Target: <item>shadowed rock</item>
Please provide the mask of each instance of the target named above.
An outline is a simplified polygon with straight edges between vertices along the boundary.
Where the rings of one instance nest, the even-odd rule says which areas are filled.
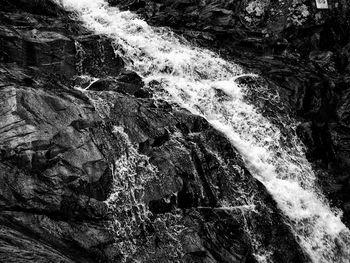
[[[115,56],[110,40],[103,36],[96,36],[85,30],[79,22],[68,18],[68,14],[49,1],[23,1],[16,3],[2,1],[6,6],[1,13],[0,100],[0,179],[3,183],[0,189],[0,262],[132,262],[136,260],[145,262],[256,262],[254,254],[269,254],[275,262],[309,262],[291,232],[275,203],[262,184],[251,176],[237,151],[224,136],[216,131],[202,118],[162,101],[155,101],[144,89],[141,78],[133,72],[126,71],[122,60]],[[199,18],[206,37],[205,24],[210,24],[208,31],[225,33],[235,17],[235,11],[212,5],[210,10],[204,8]],[[282,62],[273,60],[270,75],[282,76],[281,86],[286,88],[286,95],[299,94],[305,90],[297,78],[294,92],[288,82],[294,80],[290,70],[279,66]],[[197,14],[191,1],[173,3],[171,8],[184,9],[196,18]],[[133,1],[132,9],[145,8],[145,2]],[[85,91],[71,87],[84,80]],[[270,64],[259,58],[256,66]],[[84,79],[79,81],[76,75],[89,75]],[[254,80],[241,80],[254,85]],[[339,111],[344,121],[348,116]],[[322,55],[313,57],[317,62]],[[315,92],[325,87],[323,83]]]

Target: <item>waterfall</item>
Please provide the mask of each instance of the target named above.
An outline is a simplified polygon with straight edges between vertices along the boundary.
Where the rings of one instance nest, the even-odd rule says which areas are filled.
[[[168,29],[152,27],[131,12],[108,6],[104,0],[58,0],[66,9],[77,12],[86,27],[98,34],[103,34],[113,39],[115,52],[124,59],[128,67],[142,76],[146,84],[153,92],[156,99],[162,99],[175,104],[205,118],[218,130],[225,134],[242,155],[246,164],[252,175],[262,182],[276,201],[279,208],[284,214],[301,247],[308,253],[313,262],[350,262],[350,232],[341,221],[339,211],[331,208],[314,183],[316,178],[311,166],[305,158],[302,145],[293,133],[293,126],[288,137],[283,136],[277,126],[261,115],[256,108],[244,99],[247,92],[247,86],[238,84],[237,79],[243,76],[244,72],[240,66],[225,60],[209,50],[194,47]]]

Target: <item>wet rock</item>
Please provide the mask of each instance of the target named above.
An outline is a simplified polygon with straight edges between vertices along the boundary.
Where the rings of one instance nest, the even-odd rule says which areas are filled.
[[[246,67],[247,71],[260,73],[271,88],[270,92],[277,92],[282,101],[279,106],[273,103],[260,93],[251,92],[251,101],[262,111],[264,115],[283,128],[278,119],[289,116],[303,123],[299,128],[301,137],[308,148],[307,155],[317,168],[328,173],[328,177],[320,176],[321,184],[330,185],[334,184],[336,191],[330,197],[333,203],[342,207],[350,200],[344,189],[348,189],[347,180],[343,180],[344,177],[348,178],[350,149],[347,142],[348,138],[347,103],[348,99],[350,64],[349,48],[350,12],[349,4],[344,0],[329,4],[329,10],[317,10],[314,1],[194,1],[129,1],[109,0],[108,2],[123,9],[131,9],[139,14],[150,23],[157,26],[169,26],[178,33],[201,46],[212,49]],[[349,222],[349,214],[345,213],[344,221]],[[193,186],[185,184],[191,190]],[[193,200],[190,195],[187,200]],[[343,187],[337,187],[339,183]]]
[[[174,109],[167,103],[133,96],[117,90],[72,90],[58,82],[52,83],[45,74],[34,76],[23,67],[8,66],[3,82],[10,85],[1,89],[0,178],[5,183],[0,189],[0,207],[3,212],[0,217],[1,260],[23,262],[48,262],[58,258],[63,262],[109,262],[137,259],[144,262],[151,262],[180,260],[184,262],[206,261],[211,262],[255,262],[251,238],[261,243],[262,249],[271,250],[276,262],[308,262],[307,258],[300,249],[267,191],[244,167],[242,159],[226,138],[210,127],[206,120],[183,110]],[[22,87],[14,76],[29,76],[36,79],[35,87]],[[138,84],[138,78],[131,73],[121,77],[122,83]],[[251,236],[249,232],[261,234]]]
[[[98,77],[110,75],[118,75],[123,65],[122,61],[114,52],[111,41],[102,36],[89,35],[82,26],[68,18],[68,13],[65,17],[59,16],[54,18],[42,16],[28,15],[19,13],[15,13],[11,10],[2,14],[1,19],[2,23],[0,33],[0,61],[7,63],[15,62],[21,66],[35,68],[49,75],[60,75],[61,80],[68,80],[75,75],[80,74],[89,74],[93,77]],[[49,5],[58,6],[49,1],[37,1],[33,6],[29,5],[27,9],[34,10],[36,5],[41,6]],[[11,3],[7,6],[15,8]],[[56,17],[61,12],[55,12]],[[40,8],[36,12],[42,12]],[[27,27],[22,28],[23,24]],[[25,9],[25,5],[21,6]]]
[[[115,54],[112,42],[104,36],[90,35],[83,35],[76,38],[74,43],[76,52],[76,67],[79,74],[84,75],[88,75],[92,77],[98,77],[115,76],[119,74],[123,68],[124,63],[120,57]]]
[[[148,98],[152,96],[145,88],[144,90],[144,85],[142,79],[135,72],[129,71],[124,71],[114,78],[106,78],[100,79],[94,82],[90,85],[88,87],[89,90],[102,91],[114,91],[119,92],[125,94],[133,95],[140,98]]]
[[[329,51],[325,52],[313,51],[309,53],[309,59],[313,62],[318,64],[319,67],[323,67],[322,68],[331,72],[334,72],[335,70],[335,66],[333,58],[333,53]]]
[[[144,1],[140,6],[134,5],[134,9],[152,24],[170,26],[191,40],[205,47],[213,48],[244,66],[250,71],[257,72],[265,78],[270,86],[277,90],[282,101],[282,106],[273,105],[261,94],[253,94],[252,103],[255,103],[266,116],[278,124],[279,117],[288,115],[297,118],[311,126],[306,131],[304,127],[300,127],[302,137],[308,148],[308,157],[321,169],[325,169],[329,174],[328,178],[319,177],[326,185],[335,183],[333,189],[339,189],[330,197],[336,204],[349,202],[343,189],[348,189],[343,177],[348,177],[349,149],[347,142],[347,113],[349,66],[349,5],[344,1],[340,1],[335,5],[330,4],[330,9],[320,13],[312,3],[305,2],[292,5],[291,1],[277,2],[272,1],[262,10],[264,15],[257,15],[255,7],[251,11],[247,6],[254,2],[209,1],[204,4],[199,1],[184,2],[178,1],[167,1],[160,3],[153,1]],[[123,8],[127,8],[135,2],[110,0],[110,2]],[[347,213],[343,220],[349,221]],[[336,187],[340,183],[343,187]]]
[[[113,45],[106,37],[93,35],[49,1],[22,1],[14,3],[2,0],[6,8],[2,14],[0,63],[0,180],[5,183],[0,187],[0,253],[0,262],[113,262],[138,260],[142,262],[256,262],[254,254],[268,252],[275,262],[309,262],[264,186],[249,173],[236,149],[204,119],[160,101],[154,101],[149,93],[145,91],[140,76],[124,69],[122,60],[114,55]],[[248,57],[248,61],[239,56],[239,61],[251,68],[258,69],[281,89],[281,96],[287,104],[295,107],[306,121],[302,131],[316,150],[324,149],[330,157],[330,145],[335,146],[336,158],[348,160],[347,129],[335,123],[332,116],[337,115],[347,125],[347,102],[332,103],[336,96],[332,93],[339,82],[319,77],[309,65],[291,66],[296,61],[289,58]],[[249,41],[252,51],[264,52],[267,44],[262,39],[263,33],[249,29],[238,14],[243,8],[234,1],[219,1],[203,5],[201,1],[170,1],[162,3],[141,0],[117,2],[135,10],[139,10],[152,21],[171,26],[206,43],[220,43],[225,50],[232,51],[240,44],[243,50]],[[72,88],[74,84],[73,77],[81,74],[89,74],[84,91]],[[349,198],[345,184],[349,181],[345,174],[335,192],[342,191],[343,199]],[[245,78],[242,82],[253,87],[256,80]],[[266,102],[274,112],[285,112]],[[340,92],[347,94],[346,79]],[[283,40],[280,55],[289,44]]]
[[[52,1],[40,0],[32,1],[20,0],[15,2],[8,0],[1,0],[0,3],[3,8],[4,11],[10,11],[10,12],[17,9],[18,10],[23,12],[27,12],[32,14],[36,14],[40,15],[57,17],[58,15],[66,13],[64,10]]]

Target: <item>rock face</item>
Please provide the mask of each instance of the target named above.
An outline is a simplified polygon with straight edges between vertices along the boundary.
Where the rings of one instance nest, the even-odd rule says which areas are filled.
[[[155,25],[172,27],[180,34],[199,45],[214,49],[230,59],[244,66],[251,72],[256,72],[265,79],[260,81],[273,88],[272,92],[277,92],[281,99],[280,105],[271,105],[268,100],[259,94],[255,94],[252,103],[261,108],[264,115],[274,120],[288,115],[300,122],[298,129],[299,135],[307,147],[308,158],[319,172],[320,183],[334,204],[344,210],[343,221],[350,225],[350,167],[349,128],[350,56],[350,7],[346,1],[329,1],[329,10],[317,10],[314,1],[293,0],[281,1],[254,0],[248,1],[223,1],[219,0],[197,1],[179,1],[131,0],[127,1],[109,0],[110,3],[125,9],[130,9],[138,13],[149,22]],[[280,107],[285,108],[281,113]]]
[[[266,190],[246,169],[240,156],[227,139],[216,131],[203,119],[161,101],[154,101],[144,89],[140,77],[124,68],[122,60],[115,56],[109,39],[91,34],[51,1],[14,1],[1,0],[0,57],[0,181],[0,262],[256,262],[256,256],[269,256],[276,262],[309,262],[297,243],[274,202]]]

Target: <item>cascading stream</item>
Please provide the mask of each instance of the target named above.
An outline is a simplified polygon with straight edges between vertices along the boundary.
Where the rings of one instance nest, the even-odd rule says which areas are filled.
[[[302,145],[294,134],[287,138],[283,137],[279,129],[265,118],[251,105],[244,100],[247,87],[237,84],[236,79],[242,77],[243,71],[238,65],[224,60],[214,53],[207,50],[195,47],[173,34],[170,30],[163,28],[155,28],[148,25],[136,15],[127,11],[123,12],[110,6],[103,0],[58,0],[65,8],[77,12],[87,27],[98,34],[105,34],[114,40],[115,52],[124,59],[128,67],[141,75],[148,87],[152,89],[156,97],[174,103],[204,117],[218,130],[224,133],[241,153],[251,173],[264,184],[276,201],[279,207],[287,217],[290,225],[299,243],[315,263],[330,262],[350,262],[350,232],[341,221],[339,211],[332,210],[325,199],[315,186],[315,176],[310,165],[304,155]],[[286,139],[291,143],[285,144]]]

